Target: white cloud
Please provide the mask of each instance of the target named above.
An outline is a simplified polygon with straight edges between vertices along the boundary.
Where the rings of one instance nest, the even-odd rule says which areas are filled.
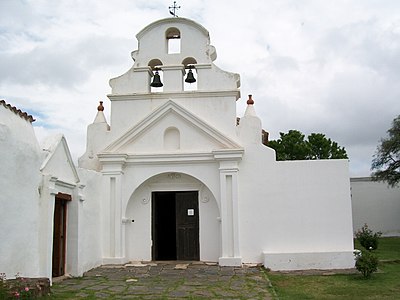
[[[249,0],[245,2],[237,0],[193,0],[177,2],[181,7],[177,12],[179,16],[193,19],[209,30],[212,44],[216,47],[218,56],[215,62],[222,69],[241,74],[242,98],[238,103],[238,115],[243,114],[247,94],[253,94],[256,109],[272,139],[279,137],[279,132],[297,128],[305,133],[322,132],[346,148],[350,156],[351,174],[356,175],[369,175],[370,163],[380,137],[384,135],[394,117],[400,113],[400,88],[398,84],[400,75],[400,18],[398,14],[400,4],[397,0],[373,1],[356,0],[352,1],[287,0],[279,1]],[[0,71],[0,97],[17,106],[38,114],[37,132],[41,136],[58,130],[65,134],[75,158],[84,152],[86,126],[93,121],[98,101],[103,99],[107,114],[110,110],[106,96],[110,91],[108,80],[125,72],[133,64],[129,53],[137,48],[136,33],[153,21],[169,16],[168,8],[174,1],[152,0],[79,1],[65,0],[1,0],[0,5]]]

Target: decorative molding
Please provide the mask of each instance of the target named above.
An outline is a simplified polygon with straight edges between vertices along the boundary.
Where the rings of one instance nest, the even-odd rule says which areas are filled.
[[[86,200],[84,194],[79,192],[78,194],[78,198],[80,202],[82,202]],[[81,184],[77,187],[82,191],[84,189],[86,185],[82,184]]]
[[[211,69],[212,65],[213,64],[207,64],[204,63],[200,64],[196,64],[194,65],[196,69]],[[215,52],[215,49],[214,50]]]
[[[164,65],[159,68],[163,71],[176,70],[183,72],[181,73],[184,74],[185,72],[185,70],[184,65],[180,64],[181,65],[167,65],[169,66],[165,65],[164,67]]]
[[[149,72],[147,73],[151,76],[153,76],[153,71],[152,73],[151,67],[147,66],[143,67],[138,67],[132,68],[133,72]]]
[[[111,170],[107,171],[101,171],[102,175],[113,176],[119,176],[124,174],[124,172],[120,170]]]
[[[168,178],[175,180],[175,179],[179,179],[181,178],[181,174],[177,173],[170,173],[166,176],[168,176]]]
[[[208,203],[210,200],[210,196],[208,195],[204,195],[206,196],[202,196],[201,199],[200,199],[202,203]]]
[[[110,94],[106,96],[111,100],[109,101],[132,101],[136,100],[157,99],[167,99],[171,98],[175,99],[188,98],[203,98],[226,97],[235,97],[237,101],[240,96],[240,90],[231,90],[209,91],[204,91],[198,90],[194,92],[192,91],[169,92],[155,93],[144,93],[122,94]]]
[[[153,191],[177,191],[175,190],[184,191],[199,191],[201,188],[201,184],[191,183],[182,183],[178,182],[174,183],[169,182],[167,183],[157,183],[151,184],[149,185],[152,192]]]
[[[163,164],[186,163],[200,163],[215,162],[214,156],[210,153],[204,152],[206,153],[182,153],[160,154],[136,154],[128,155],[127,164]]]
[[[122,220],[122,224],[126,225],[127,224],[131,223],[131,219],[130,219],[123,217]]]
[[[216,150],[212,151],[213,154],[215,159],[219,161],[239,161],[242,159],[244,152],[244,150],[242,149],[222,149],[220,150]]]
[[[200,201],[203,203],[208,203],[212,197],[208,188],[206,187],[208,186],[202,185],[201,188],[200,195],[199,193]]]
[[[55,186],[64,187],[69,189],[73,189],[77,186],[76,185],[75,183],[72,183],[60,180],[58,180],[55,182]]]
[[[49,194],[53,196],[57,194],[59,192],[54,188],[49,188]]]
[[[119,164],[123,165],[126,161],[127,157],[127,154],[115,153],[99,153],[97,156],[102,163],[115,163],[116,165]]]

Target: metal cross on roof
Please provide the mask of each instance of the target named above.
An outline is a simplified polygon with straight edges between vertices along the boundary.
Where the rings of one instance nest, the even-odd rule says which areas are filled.
[[[169,10],[170,14],[171,14],[175,17],[179,17],[176,14],[176,10],[181,8],[181,6],[177,6],[176,3],[176,1],[174,1],[173,4],[173,6],[169,6]]]

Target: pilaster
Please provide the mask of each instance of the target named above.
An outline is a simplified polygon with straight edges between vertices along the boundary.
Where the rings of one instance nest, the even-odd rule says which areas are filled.
[[[109,156],[100,156],[100,160],[103,166],[102,172],[103,176],[104,197],[103,200],[103,218],[102,222],[103,228],[103,263],[122,263],[125,257],[124,232],[125,226],[122,226],[122,189],[123,171],[126,161],[126,157],[123,155],[111,155]]]
[[[233,151],[222,151],[214,152],[214,156],[217,161],[219,161],[220,181],[221,220],[221,238],[222,252],[218,262],[222,266],[241,266],[242,260],[240,253],[239,234],[238,196],[238,171],[239,173],[238,163],[242,157],[243,151],[241,150],[235,150]]]

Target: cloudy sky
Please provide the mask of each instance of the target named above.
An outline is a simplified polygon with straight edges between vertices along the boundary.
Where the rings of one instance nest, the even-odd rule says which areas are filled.
[[[346,148],[350,158],[350,171],[352,176],[369,176],[372,157],[380,138],[384,136],[392,121],[400,112],[400,0],[246,0],[183,0],[176,3],[181,6],[178,15],[198,22],[210,31],[211,43],[216,47],[218,58],[214,63],[224,70],[241,74],[241,99],[237,102],[238,116],[243,114],[247,94],[253,94],[256,110],[272,140],[278,138],[280,132],[296,129],[306,134],[317,132],[323,133]],[[129,54],[137,48],[136,34],[148,24],[158,19],[170,17],[168,8],[174,1],[160,0],[0,0],[0,98],[33,115],[37,120],[34,124],[39,139],[54,133],[64,132],[75,160],[83,153],[86,141],[86,127],[95,117],[98,100],[104,100],[108,119],[110,103],[106,95],[111,91],[107,81],[127,71],[133,64]]]

